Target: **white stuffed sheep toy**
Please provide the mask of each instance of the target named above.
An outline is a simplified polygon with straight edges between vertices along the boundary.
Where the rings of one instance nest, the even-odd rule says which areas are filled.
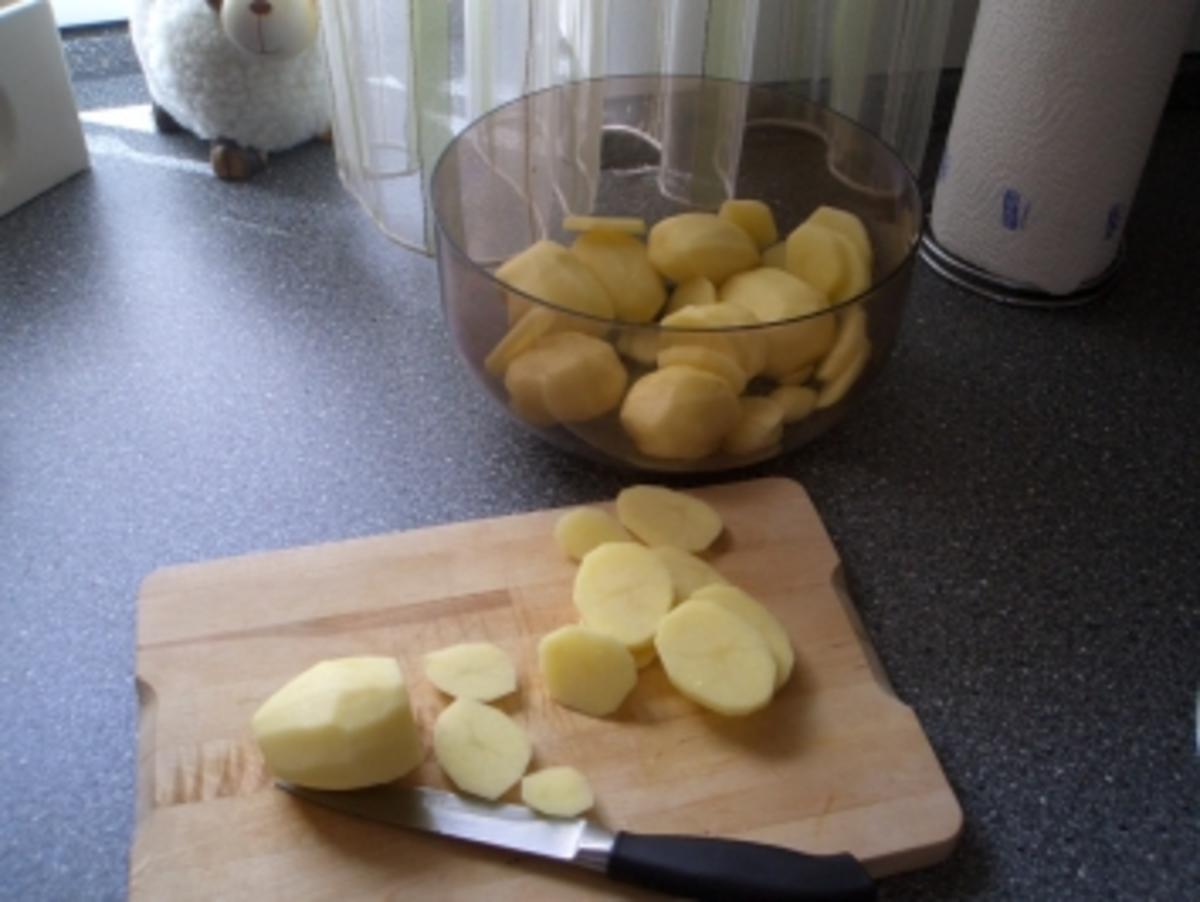
[[[318,21],[317,0],[132,0],[131,36],[148,84],[156,125],[164,132],[185,129],[211,142],[210,158],[215,175],[225,179],[246,179],[265,166],[268,152],[284,150],[320,136],[327,139],[330,121],[330,101],[322,53],[317,37]]]

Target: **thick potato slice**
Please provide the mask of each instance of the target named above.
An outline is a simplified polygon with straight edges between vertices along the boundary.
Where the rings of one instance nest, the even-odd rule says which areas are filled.
[[[764,250],[778,241],[778,232],[774,217],[769,206],[761,201],[753,199],[731,199],[722,203],[717,215],[731,222],[743,229],[751,238],[760,250]]]
[[[872,265],[873,251],[869,236],[864,224],[858,216],[846,210],[829,206],[820,206],[808,218],[806,222],[818,224],[845,237],[850,243],[864,263],[869,274]]]
[[[824,383],[832,381],[856,358],[867,341],[866,329],[867,319],[865,312],[860,305],[854,305],[839,314],[836,338],[817,368],[816,373],[817,380]]]
[[[770,267],[780,269],[786,269],[786,241],[780,241],[763,251],[761,257],[761,262],[762,266]]]
[[[659,368],[677,365],[691,366],[698,369],[713,373],[726,381],[735,394],[742,394],[749,379],[737,363],[731,356],[703,346],[685,345],[674,345],[661,350],[656,357]]]
[[[567,215],[563,221],[563,227],[565,231],[578,233],[595,231],[616,232],[634,236],[644,235],[646,231],[646,221],[639,217],[596,216],[582,215]]]
[[[673,604],[673,590],[669,572],[664,564],[648,549],[636,543],[604,543],[585,555],[576,574],[573,590],[573,601],[587,627],[616,639],[630,649],[643,646],[652,640],[660,620]]]
[[[655,643],[660,660],[671,684],[686,697],[707,709],[726,716],[741,716],[759,710],[769,702],[775,687],[777,664],[761,633],[741,617],[711,601],[703,599],[689,599],[669,613],[661,622]]]
[[[771,397],[752,396],[740,398],[741,413],[738,421],[724,440],[723,449],[731,455],[747,455],[756,453],[775,446],[782,437],[784,409]]]
[[[816,405],[819,410],[830,407],[842,400],[856,382],[869,361],[871,347],[869,341],[865,340],[851,361],[829,382],[822,385],[819,390]]]
[[[663,318],[660,325],[667,327],[660,339],[660,348],[682,346],[700,346],[726,354],[731,357],[750,378],[762,373],[767,361],[767,345],[762,330],[743,327],[758,325],[758,320],[750,311],[738,305],[719,303],[711,305],[693,305],[685,307]]]
[[[616,518],[605,511],[595,507],[579,507],[566,512],[557,519],[554,531],[556,543],[566,556],[580,562],[586,554],[600,545],[610,542],[632,542],[632,537]]]
[[[708,279],[704,277],[697,277],[679,284],[672,292],[665,308],[665,313],[670,314],[689,306],[705,306],[717,303],[718,297],[716,286]]]
[[[836,304],[864,293],[870,288],[871,278],[869,264],[860,256],[851,243],[845,236],[838,234],[837,239],[844,265],[844,277],[835,294],[829,299]]]
[[[527,350],[509,364],[505,374],[505,385],[517,413],[528,412],[528,419],[537,424],[545,421],[580,422],[595,418],[615,408],[621,401],[627,382],[627,372],[611,345],[600,339],[574,332],[557,332],[540,338]]]
[[[521,795],[523,803],[534,810],[552,817],[577,817],[594,806],[594,795],[591,787],[585,776],[575,768],[566,766],[554,766],[537,771],[523,778],[521,784]]]
[[[828,298],[838,297],[846,278],[846,260],[841,237],[826,227],[813,223],[805,223],[793,230],[786,240],[786,264],[789,271],[815,288]]]
[[[252,731],[269,769],[278,777],[298,785],[327,790],[353,789],[392,781],[408,773],[420,763],[424,754],[401,670],[395,659],[384,657],[353,657],[322,661],[291,680],[265,701],[252,718]]]
[[[781,687],[790,676],[794,668],[795,656],[793,647],[785,629],[775,616],[760,602],[742,590],[732,585],[709,585],[699,590],[691,597],[711,601],[743,619],[758,631],[766,643],[776,663],[775,689]]]
[[[759,259],[758,249],[747,233],[733,223],[714,214],[693,212],[680,214],[662,219],[651,228],[648,238],[648,250],[651,263],[667,278],[679,284],[700,275],[719,285],[732,274],[757,266]]]
[[[613,301],[603,284],[587,266],[563,246],[548,240],[540,240],[509,259],[497,269],[495,275],[498,280],[524,293],[571,311],[605,319],[612,319],[614,312]],[[510,320],[523,317],[522,310],[535,306],[527,300],[511,294],[508,298]]]
[[[644,323],[654,320],[666,301],[666,289],[661,277],[650,263],[645,243],[620,232],[589,231],[577,238],[569,250],[589,268],[603,285],[612,301],[614,316],[618,321]]]
[[[788,424],[800,421],[806,417],[815,409],[817,398],[817,393],[813,388],[800,385],[780,385],[768,396],[779,404],[783,412],[783,424]]]
[[[664,563],[670,573],[675,602],[681,602],[692,596],[698,590],[711,584],[724,584],[728,582],[712,565],[688,552],[670,545],[659,545],[652,548],[653,553]]]
[[[688,366],[672,365],[644,375],[631,386],[621,407],[620,422],[641,453],[651,457],[675,460],[698,460],[716,451],[724,437],[736,422],[740,413],[737,396],[725,380],[711,373]]]
[[[717,511],[708,504],[688,494],[659,486],[635,485],[621,491],[616,500],[617,517],[627,529],[649,546],[667,545],[691,552],[703,551],[713,543],[723,530],[723,523]]]
[[[601,717],[616,711],[637,682],[637,668],[633,657],[626,645],[613,637],[578,625],[567,625],[541,638],[538,648],[539,666],[549,696],[560,704],[590,716]]]
[[[532,754],[532,746],[524,729],[502,711],[472,699],[460,698],[442,711],[435,722],[433,743],[436,758],[441,768],[460,790],[494,801],[517,783],[528,767]]]
[[[622,329],[616,340],[616,347],[620,354],[633,361],[644,366],[653,368],[656,364],[656,359],[660,346],[659,334],[653,329]]]
[[[776,379],[784,378],[820,358],[834,342],[836,326],[832,315],[820,315],[828,306],[823,295],[787,271],[763,267],[730,278],[721,288],[722,303],[733,304],[746,310],[762,323],[779,323],[804,317],[811,317],[798,322],[784,324],[766,331],[762,337],[766,347],[765,374]]]
[[[426,654],[424,660],[424,674],[440,691],[450,696],[488,702],[498,699],[515,691],[517,686],[516,672],[510,657],[496,645],[486,642],[471,642],[457,644]]]

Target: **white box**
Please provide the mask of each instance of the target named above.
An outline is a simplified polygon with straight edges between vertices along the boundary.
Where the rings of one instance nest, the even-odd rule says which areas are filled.
[[[89,166],[88,155],[60,41],[52,11],[45,0],[0,0],[0,216]]]

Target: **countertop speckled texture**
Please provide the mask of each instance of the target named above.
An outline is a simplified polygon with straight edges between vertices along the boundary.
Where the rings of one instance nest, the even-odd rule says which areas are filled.
[[[281,156],[253,183],[235,187],[212,180],[195,141],[89,124],[94,169],[0,220],[0,715],[5,730],[0,778],[0,897],[25,900],[123,897],[134,815],[134,601],[140,579],[159,565],[592,500],[615,492],[621,476],[550,450],[517,429],[478,391],[455,360],[440,314],[433,262],[396,249],[378,234],[336,181],[328,148],[318,146]],[[1115,293],[1084,310],[1048,313],[1006,309],[961,293],[920,269],[901,343],[883,379],[858,415],[808,450],[742,475],[788,474],[806,485],[843,555],[854,598],[899,694],[916,708],[966,812],[961,848],[944,865],[882,883],[883,899],[1182,899],[1200,886],[1200,786],[1194,718],[1200,659],[1200,310],[1194,286],[1200,237],[1200,110],[1172,109],[1162,126],[1128,230],[1129,265]],[[89,110],[144,102],[139,75],[100,36],[71,46],[80,106]]]

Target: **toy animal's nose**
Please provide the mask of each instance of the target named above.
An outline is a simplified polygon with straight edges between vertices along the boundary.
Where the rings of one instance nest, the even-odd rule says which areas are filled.
[[[252,12],[260,16],[268,15],[273,9],[272,5],[266,0],[254,0],[249,7]]]

